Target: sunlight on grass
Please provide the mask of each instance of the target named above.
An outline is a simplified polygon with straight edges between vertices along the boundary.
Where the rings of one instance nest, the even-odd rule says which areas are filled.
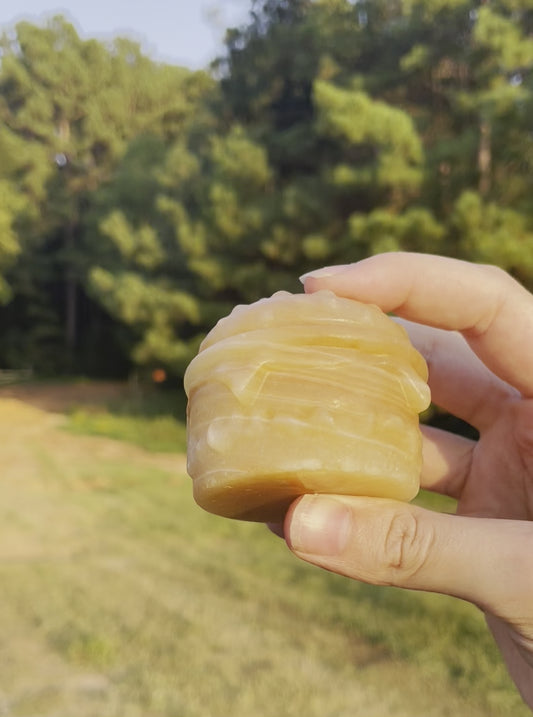
[[[57,562],[50,558],[39,566],[0,566],[6,599],[16,601],[20,616],[38,627],[48,646],[70,664],[105,675],[109,683],[103,692],[118,695],[123,715],[147,713],[164,717],[218,717],[230,708],[234,717],[296,717],[305,714],[311,717],[408,717],[466,715],[474,717],[525,717],[528,713],[513,688],[478,609],[445,596],[374,587],[341,578],[297,561],[264,526],[217,518],[200,510],[192,500],[190,478],[131,461],[126,443],[120,459],[93,456],[65,469],[44,445],[33,451],[46,485],[56,485],[54,499],[61,521],[85,525],[87,535],[74,561]],[[70,432],[93,433],[130,441],[156,452],[184,448],[184,422],[168,411],[168,396],[163,403],[109,405],[103,410],[75,410],[67,422]],[[429,509],[454,512],[453,500],[422,491],[415,502]],[[53,554],[53,530],[48,550]],[[100,715],[116,714],[102,708]]]
[[[91,435],[100,435],[130,442],[151,451],[162,452],[183,452],[186,448],[185,425],[172,416],[165,416],[147,417],[122,415],[108,411],[94,412],[78,409],[71,413],[67,426],[70,431]]]
[[[16,606],[17,624],[33,625],[37,637],[71,668],[106,677],[102,694],[119,699],[123,715],[141,715],[207,717],[230,713],[238,717],[318,716],[341,717],[410,717],[462,715],[492,717],[525,715],[484,626],[482,616],[471,606],[440,596],[365,586],[299,563],[264,526],[225,520],[206,514],[193,504],[188,478],[129,462],[126,449],[121,459],[96,456],[76,468],[75,490],[68,486],[53,462],[42,466],[44,481],[55,486],[49,498],[41,496],[40,512],[48,513],[47,499],[78,538],[71,559],[54,558],[59,546],[53,529],[49,529],[42,561],[18,564],[0,563],[4,602]],[[0,629],[14,631],[5,624],[14,617],[8,613],[0,615]],[[98,715],[117,715],[108,704]]]
[[[130,442],[153,452],[184,452],[186,448],[186,431],[184,413],[185,399],[181,393],[174,392],[166,394],[161,392],[154,392],[144,395],[124,398],[110,402],[104,406],[87,408],[81,407],[73,409],[69,415],[66,429],[76,433],[105,436]]]

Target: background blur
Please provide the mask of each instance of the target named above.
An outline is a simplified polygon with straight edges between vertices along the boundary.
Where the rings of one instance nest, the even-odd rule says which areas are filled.
[[[399,249],[443,254],[502,266],[533,290],[533,9],[529,0],[266,0],[177,4],[173,15],[155,1],[117,12],[118,4],[71,6],[59,15],[31,2],[0,9],[0,363],[1,486],[0,712],[7,715],[218,717],[290,716],[525,715],[476,610],[446,598],[358,586],[297,563],[263,527],[214,519],[194,507],[184,469],[184,401],[180,389],[183,372],[207,330],[234,306],[283,289],[300,291],[297,276],[312,268]],[[451,511],[453,506],[423,494],[421,503]]]

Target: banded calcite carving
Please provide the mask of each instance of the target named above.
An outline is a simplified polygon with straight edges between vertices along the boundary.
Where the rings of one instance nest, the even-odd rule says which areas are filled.
[[[197,503],[208,511],[227,517],[261,521],[280,521],[292,501],[303,493],[349,494],[410,500],[418,493],[421,462],[421,439],[418,414],[430,404],[426,362],[411,344],[405,330],[376,307],[336,296],[327,290],[308,295],[279,292],[254,304],[238,306],[211,330],[185,373],[185,387],[188,397],[188,471],[193,480],[193,492]]]

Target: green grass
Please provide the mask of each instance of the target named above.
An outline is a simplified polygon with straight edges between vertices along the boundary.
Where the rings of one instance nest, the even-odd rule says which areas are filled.
[[[82,407],[75,408],[70,411],[67,427],[72,432],[91,435],[100,435],[130,442],[153,452],[181,452],[186,450],[185,403],[185,398],[181,392],[176,391],[165,393],[161,391],[153,391],[148,393],[112,401],[104,406],[89,409]]]
[[[138,416],[127,416],[114,413],[110,410],[99,412],[89,412],[83,409],[77,409],[70,414],[68,427],[70,431],[91,435],[100,435],[131,442],[153,452],[179,452],[185,450],[185,429],[183,424],[170,415],[147,418]]]
[[[95,456],[93,462],[73,471],[42,446],[32,452],[49,490],[39,494],[41,510],[53,524],[42,527],[37,554],[30,560],[0,562],[3,607],[0,624],[5,640],[30,634],[49,664],[59,661],[68,672],[36,690],[27,688],[16,700],[11,715],[108,715],[166,717],[216,717],[230,713],[236,717],[309,717],[476,716],[525,715],[486,632],[480,615],[471,607],[443,597],[374,588],[339,578],[298,562],[263,526],[228,521],[205,514],[192,504],[189,482],[182,476],[120,460]],[[43,675],[41,666],[16,650],[7,674],[0,677],[0,689],[10,694],[14,670]],[[85,681],[93,686],[73,697],[61,685]],[[36,529],[40,524],[28,501],[22,517]],[[4,504],[3,531],[14,523]]]
[[[85,431],[127,440],[157,451],[183,447],[184,429],[179,399],[154,397],[133,403],[121,401],[100,411],[77,410],[68,419],[70,434],[58,432],[52,439],[38,432],[21,442],[21,459],[30,463],[26,479],[6,471],[0,511],[0,546],[16,546],[15,557],[0,551],[0,630],[11,649],[0,655],[0,695],[7,695],[11,715],[118,717],[218,717],[231,712],[232,717],[419,717],[505,717],[524,717],[529,713],[515,693],[481,615],[474,607],[444,596],[372,587],[330,574],[297,561],[263,526],[226,520],[206,514],[192,503],[190,479],[136,450],[118,444],[111,454],[76,437]],[[422,493],[416,502],[432,509],[453,510],[453,501]]]

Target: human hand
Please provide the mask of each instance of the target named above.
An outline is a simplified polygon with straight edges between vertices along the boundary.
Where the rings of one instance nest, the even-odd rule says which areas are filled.
[[[394,253],[378,255],[351,265],[324,268],[303,278],[306,293],[328,288],[338,295],[374,304],[401,317],[414,345],[427,358],[433,402],[480,430],[477,442],[423,425],[424,451],[421,487],[457,498],[457,515],[435,513],[415,506],[389,500],[360,497],[306,495],[295,501],[287,515],[283,529],[289,548],[298,556],[325,569],[370,583],[445,593],[475,603],[484,613],[511,675],[527,704],[533,708],[533,457],[533,296],[501,269],[431,255]]]

